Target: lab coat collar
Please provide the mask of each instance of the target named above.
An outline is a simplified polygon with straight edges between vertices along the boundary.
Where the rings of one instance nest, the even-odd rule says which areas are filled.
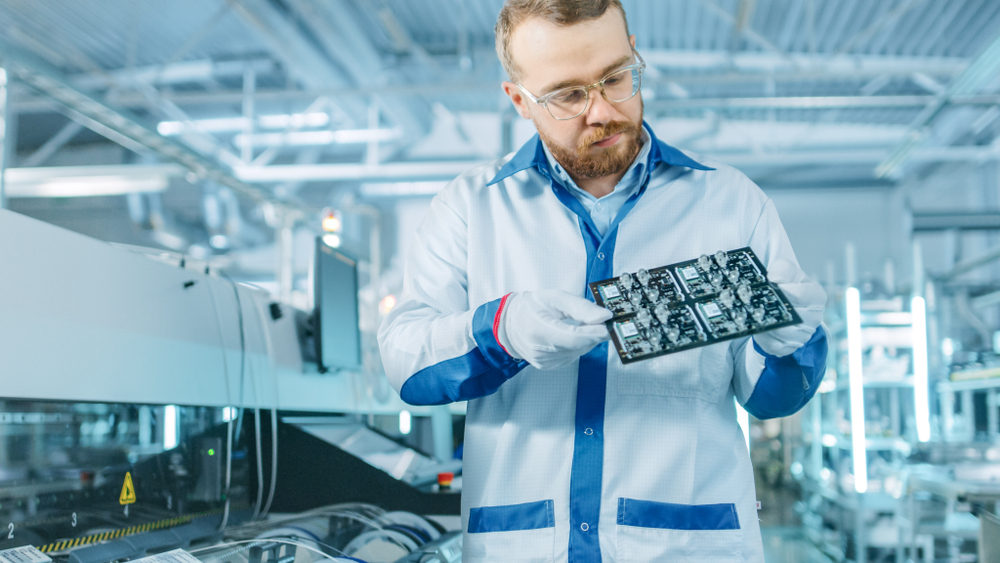
[[[525,143],[509,161],[504,165],[487,185],[493,185],[517,173],[530,168],[535,168],[547,178],[551,179],[551,173],[541,141],[537,133]],[[649,171],[653,170],[658,164],[662,162],[672,166],[682,166],[694,169],[707,171],[716,169],[701,164],[687,156],[680,150],[661,141],[656,137],[648,123],[643,120],[643,125],[650,136],[652,146],[649,155]]]

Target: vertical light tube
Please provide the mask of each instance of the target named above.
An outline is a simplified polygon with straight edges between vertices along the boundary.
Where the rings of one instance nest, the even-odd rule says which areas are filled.
[[[406,410],[402,410],[399,415],[399,429],[400,433],[404,435],[408,435],[411,431],[412,427],[412,420],[411,413]]]
[[[13,163],[7,161],[7,157],[14,154],[13,150],[8,148],[8,144],[12,143],[14,138],[13,131],[8,131],[8,119],[14,113],[8,110],[8,98],[7,75],[6,70],[0,66],[0,210],[6,207],[5,169]]]
[[[848,357],[850,393],[853,468],[855,480],[855,488],[858,493],[864,493],[867,489],[867,467],[864,404],[862,368],[862,356],[860,298],[858,290],[850,286],[846,291],[846,317],[848,344]]]
[[[163,446],[164,450],[169,450],[177,447],[177,406],[173,405],[168,405],[164,407],[163,427]]]
[[[748,450],[749,452],[750,446],[749,413],[734,399],[736,408],[737,422],[743,432]]]
[[[913,358],[915,417],[917,435],[919,442],[927,442],[930,438],[928,371],[928,360],[925,301],[923,297],[914,296],[911,303],[912,331],[913,342],[912,347]]]

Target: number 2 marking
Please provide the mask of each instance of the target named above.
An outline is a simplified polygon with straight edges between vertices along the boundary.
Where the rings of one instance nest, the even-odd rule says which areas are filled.
[[[8,525],[10,531],[7,537],[7,539],[13,539],[14,537],[14,527],[15,529],[14,523],[9,523],[9,527]]]

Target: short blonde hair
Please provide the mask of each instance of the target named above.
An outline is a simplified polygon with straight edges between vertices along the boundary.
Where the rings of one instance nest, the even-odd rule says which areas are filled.
[[[619,10],[625,23],[625,31],[628,36],[628,25],[625,12],[619,0],[506,0],[499,14],[495,28],[496,50],[504,69],[512,81],[520,82],[520,71],[516,66],[509,51],[510,39],[515,28],[526,20],[535,17],[542,17],[559,26],[568,26],[580,22],[600,18],[612,6]]]

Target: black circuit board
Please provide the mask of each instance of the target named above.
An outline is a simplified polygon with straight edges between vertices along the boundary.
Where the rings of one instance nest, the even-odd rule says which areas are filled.
[[[649,270],[645,269],[589,284],[596,303],[612,311],[615,316],[606,323],[622,363],[630,363],[800,323],[801,319],[782,292],[767,280],[766,270],[749,247],[728,251],[720,251],[711,256],[703,255],[697,259]]]

